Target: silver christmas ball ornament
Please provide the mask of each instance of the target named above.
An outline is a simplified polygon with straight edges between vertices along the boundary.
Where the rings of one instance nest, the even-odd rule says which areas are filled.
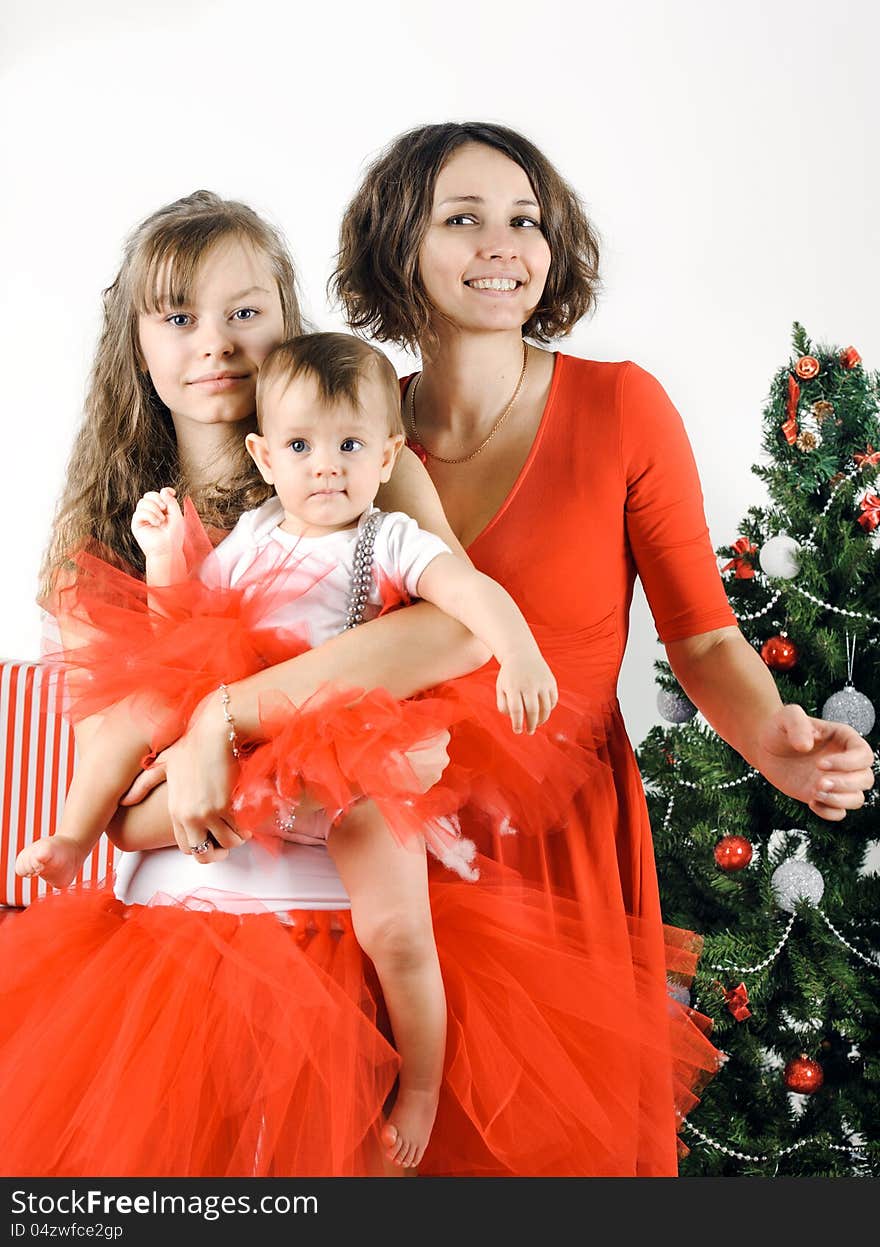
[[[771,876],[771,884],[776,901],[780,908],[792,914],[801,900],[806,900],[813,905],[817,905],[824,894],[824,879],[820,871],[809,862],[790,858],[779,865]]]
[[[821,718],[827,721],[847,724],[855,729],[860,735],[865,736],[872,730],[876,718],[875,709],[868,697],[856,690],[852,684],[847,684],[842,690],[829,697],[822,707]]]
[[[800,548],[796,540],[787,534],[783,533],[768,539],[761,548],[759,555],[759,562],[762,569],[768,576],[784,579],[793,579],[800,571]]]
[[[662,717],[673,724],[680,724],[690,721],[697,713],[696,706],[682,693],[662,689],[658,692],[657,701],[657,708]]]
[[[667,994],[681,1005],[690,1007],[691,1002],[691,997],[689,988],[685,985],[667,979]]]

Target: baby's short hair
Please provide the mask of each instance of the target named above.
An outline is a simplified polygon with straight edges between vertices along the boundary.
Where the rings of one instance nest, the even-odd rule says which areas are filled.
[[[389,436],[405,433],[401,413],[399,380],[390,361],[382,351],[354,335],[335,332],[324,332],[299,335],[286,341],[272,350],[260,368],[256,393],[258,431],[263,432],[263,404],[268,388],[280,382],[285,387],[299,376],[308,375],[315,379],[322,399],[329,403],[343,398],[360,407],[359,391],[360,383],[368,369],[374,369],[387,402],[387,420]]]

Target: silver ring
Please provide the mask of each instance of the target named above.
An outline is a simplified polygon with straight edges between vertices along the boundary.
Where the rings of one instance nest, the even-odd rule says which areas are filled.
[[[212,842],[210,838],[190,848],[190,853],[194,855],[200,855],[205,853],[212,847]]]

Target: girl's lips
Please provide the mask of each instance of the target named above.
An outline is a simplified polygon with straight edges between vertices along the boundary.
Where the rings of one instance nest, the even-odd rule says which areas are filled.
[[[240,375],[226,375],[218,377],[199,379],[190,383],[209,392],[222,392],[228,390],[237,386],[248,379],[248,374]]]

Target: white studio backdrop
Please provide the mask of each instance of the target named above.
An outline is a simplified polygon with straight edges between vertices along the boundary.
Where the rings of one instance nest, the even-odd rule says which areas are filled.
[[[297,260],[308,314],[319,328],[344,327],[325,295],[340,216],[365,164],[390,138],[413,125],[450,119],[496,120],[523,131],[545,151],[582,196],[603,238],[605,292],[598,313],[563,344],[566,351],[602,359],[632,358],[659,376],[683,414],[700,468],[713,544],[733,542],[747,507],[766,496],[748,468],[760,457],[761,410],[772,374],[788,356],[791,321],[801,320],[815,340],[856,344],[868,367],[880,367],[877,120],[875,52],[880,36],[880,9],[868,0],[742,0],[734,7],[697,0],[532,3],[516,0],[426,7],[382,1],[308,6],[273,0],[133,3],[129,0],[46,0],[36,5],[7,0],[0,18],[0,168],[6,190],[0,201],[5,446],[0,457],[4,586],[0,657],[32,657],[38,652],[37,570],[79,415],[99,320],[100,290],[112,280],[128,229],[158,206],[202,186],[244,200],[282,227]],[[620,693],[631,736],[637,743],[656,719],[652,661],[661,654],[646,606],[638,594]]]

